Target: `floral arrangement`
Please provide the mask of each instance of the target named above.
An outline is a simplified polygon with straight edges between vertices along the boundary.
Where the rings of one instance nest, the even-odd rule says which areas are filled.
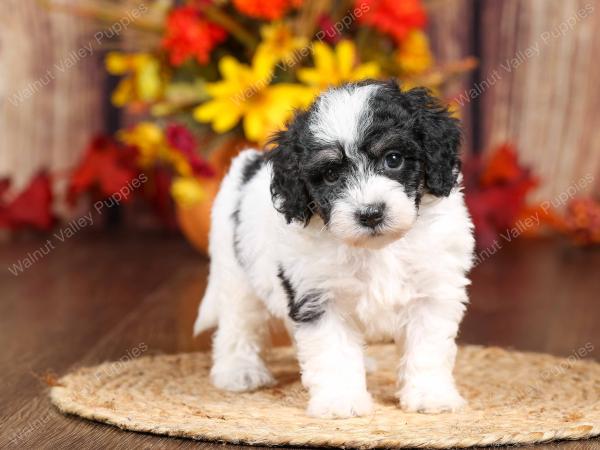
[[[429,12],[436,4],[417,0],[154,0],[132,19],[127,30],[105,56],[106,71],[117,79],[111,102],[123,111],[129,125],[112,136],[93,138],[78,165],[69,176],[67,199],[74,205],[85,196],[87,201],[107,198],[141,173],[149,180],[122,199],[126,203],[140,197],[149,202],[165,226],[180,227],[200,248],[204,248],[210,204],[230,161],[244,145],[265,146],[271,134],[282,128],[296,109],[306,107],[325,88],[368,78],[397,78],[404,87],[425,86],[444,98],[454,111],[452,92],[448,92],[449,81],[476,66],[473,57],[443,65],[436,64],[425,29]],[[538,182],[533,175],[519,164],[513,147],[503,145],[485,162],[473,156],[465,161],[465,181],[468,206],[476,224],[478,242],[484,246],[530,211],[525,198]],[[0,181],[0,227],[13,228],[27,225],[48,230],[52,225],[50,174],[40,174],[18,198],[5,198],[9,185]],[[565,217],[544,211],[544,223],[585,243],[599,242],[599,204],[591,199],[569,204]],[[73,5],[43,0],[46,5],[113,24],[132,15],[131,2],[117,3],[106,0],[87,0]]]
[[[322,90],[342,83],[370,78],[399,78],[406,86],[425,85],[442,93],[447,80],[474,67],[472,58],[444,67],[436,67],[424,29],[427,22],[426,6],[419,0],[231,0],[191,0],[186,2],[157,1],[133,27],[141,25],[146,35],[142,51],[111,51],[105,56],[106,70],[120,79],[112,95],[112,103],[133,118],[134,124],[116,134],[114,145],[127,147],[137,153],[138,168],[145,170],[160,167],[169,169],[169,190],[178,207],[190,206],[206,198],[207,180],[218,172],[207,163],[215,143],[220,139],[237,143],[241,140],[263,147],[271,134],[282,128],[296,109],[308,106]],[[100,2],[86,8],[79,7],[78,12],[98,17]]]

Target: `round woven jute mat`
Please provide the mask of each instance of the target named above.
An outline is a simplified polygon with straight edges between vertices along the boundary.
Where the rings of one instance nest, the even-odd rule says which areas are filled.
[[[52,401],[61,411],[117,426],[123,429],[204,440],[270,445],[323,446],[364,448],[385,447],[466,447],[480,445],[530,443],[561,439],[579,439],[600,435],[600,364],[574,358],[562,359],[542,354],[524,353],[473,346],[461,347],[457,357],[456,376],[459,389],[470,405],[458,413],[429,414],[406,413],[401,410],[395,397],[395,367],[399,358],[392,344],[369,347],[368,353],[377,360],[378,369],[368,376],[368,386],[376,402],[374,413],[366,417],[332,420],[317,419],[306,416],[307,394],[300,384],[299,371],[292,348],[275,348],[268,357],[268,364],[278,382],[275,387],[242,394],[218,391],[209,383],[210,355],[205,353],[150,356],[122,363],[106,363],[95,367],[80,369],[63,377],[51,391]]]

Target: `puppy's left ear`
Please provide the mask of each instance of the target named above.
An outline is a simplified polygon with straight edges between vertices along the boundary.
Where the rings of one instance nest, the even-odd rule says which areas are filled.
[[[289,124],[287,129],[279,132],[270,141],[274,148],[266,154],[266,159],[272,163],[272,178],[270,188],[273,203],[278,212],[283,214],[288,224],[294,221],[307,225],[312,215],[310,207],[311,198],[308,192],[304,179],[300,162],[303,149],[300,140],[301,129],[306,122],[306,112],[298,112]]]
[[[421,88],[410,89],[405,94],[414,108],[413,112],[416,117],[416,130],[424,153],[425,179],[425,188],[433,195],[439,197],[448,196],[457,182],[457,178],[460,170],[460,161],[458,153],[461,141],[461,131],[459,121],[451,116],[447,108],[440,103],[427,89]]]

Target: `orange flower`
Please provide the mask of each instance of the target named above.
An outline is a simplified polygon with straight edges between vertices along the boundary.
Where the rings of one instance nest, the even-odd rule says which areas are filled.
[[[513,183],[525,178],[530,178],[533,185],[537,184],[534,177],[530,177],[529,171],[520,164],[516,149],[510,144],[502,144],[491,155],[487,165],[481,176],[480,180],[482,185],[487,187],[496,184],[502,184]]]
[[[273,20],[280,19],[289,9],[296,8],[302,5],[303,0],[233,0],[233,3],[238,10],[248,16],[259,19]]]
[[[162,45],[169,53],[171,65],[179,66],[192,57],[196,59],[200,64],[205,64],[209,61],[210,53],[214,47],[225,40],[226,36],[226,31],[219,26],[209,22],[202,17],[197,9],[192,6],[184,6],[173,10],[168,16],[166,30],[166,34],[162,41]]]
[[[355,0],[355,6],[365,13],[358,17],[359,22],[376,28],[380,31],[391,36],[399,43],[404,40],[411,30],[423,28],[425,26],[427,18],[425,10],[420,0]]]
[[[432,53],[429,47],[429,42],[425,33],[420,30],[414,30],[409,33],[401,44],[396,54],[396,61],[401,71],[408,75],[416,75],[424,73],[431,68],[433,61]]]

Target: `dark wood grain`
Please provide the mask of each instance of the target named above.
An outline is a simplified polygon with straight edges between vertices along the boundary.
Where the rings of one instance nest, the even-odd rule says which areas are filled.
[[[5,448],[70,448],[85,449],[108,448],[125,449],[138,448],[161,449],[223,446],[123,431],[109,426],[61,415],[49,404],[46,385],[38,378],[50,370],[60,376],[73,368],[121,358],[143,343],[147,348],[146,354],[182,352],[209,348],[208,335],[194,340],[191,333],[196,308],[205,287],[207,260],[193,251],[180,238],[153,234],[129,234],[103,235],[90,234],[75,237],[63,244],[24,273],[15,278],[6,268],[42,244],[42,240],[29,239],[0,247],[0,371],[2,378],[0,389],[0,447]],[[503,346],[567,356],[588,343],[600,347],[600,304],[597,299],[600,288],[600,250],[582,250],[558,241],[517,241],[506,245],[495,255],[476,268],[472,274],[471,305],[462,328],[461,342]],[[551,448],[591,449],[600,446],[598,441],[552,444]],[[597,358],[598,348],[590,356]]]

